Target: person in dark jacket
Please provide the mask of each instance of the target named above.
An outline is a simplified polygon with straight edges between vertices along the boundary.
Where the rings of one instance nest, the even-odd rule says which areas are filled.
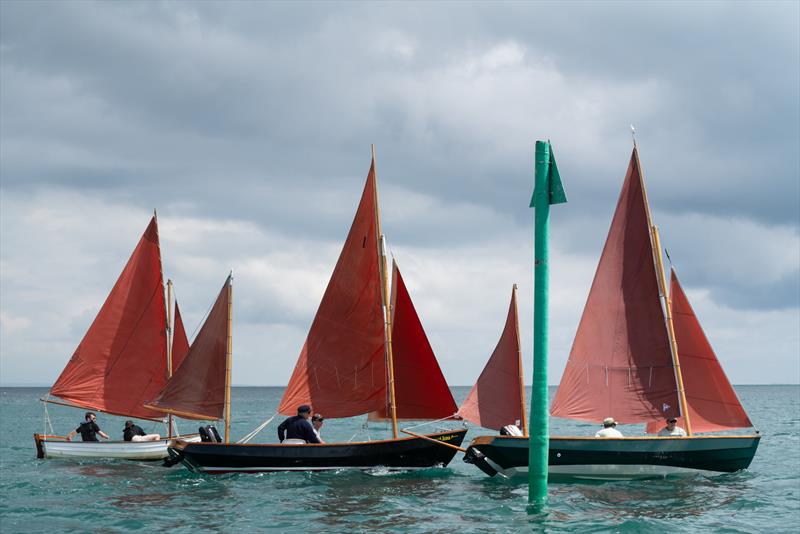
[[[81,434],[82,441],[88,441],[95,442],[99,441],[97,437],[98,434],[105,439],[110,439],[108,435],[103,432],[96,423],[96,415],[92,412],[86,412],[84,421],[73,431],[66,436],[66,441],[71,441],[72,437],[79,433]]]
[[[311,407],[307,405],[302,405],[298,407],[298,415],[289,417],[278,426],[278,436],[280,443],[287,439],[296,439],[303,440],[307,443],[320,443],[309,420],[311,416]]]
[[[141,442],[144,441],[159,441],[161,438],[159,434],[146,434],[142,428],[135,424],[130,420],[125,422],[125,427],[123,431],[123,437],[125,441]]]

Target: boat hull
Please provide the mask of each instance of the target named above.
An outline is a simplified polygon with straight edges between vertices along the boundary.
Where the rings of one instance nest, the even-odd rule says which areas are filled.
[[[650,437],[618,438],[551,437],[549,449],[549,474],[553,479],[568,478],[603,480],[619,480],[705,473],[720,473],[733,472],[748,468],[755,454],[760,440],[760,435],[735,436]],[[474,464],[491,477],[497,474],[508,477],[528,472],[528,439],[523,437],[499,436],[480,436],[471,443],[464,458],[465,462]]]
[[[58,436],[34,434],[38,458],[70,458],[74,459],[89,458],[119,459],[153,461],[161,460],[170,457],[167,448],[173,440],[169,439],[164,439],[157,441],[144,442],[110,441],[87,442],[79,441],[68,441],[62,436]],[[199,435],[194,434],[180,438],[189,442],[200,442]]]
[[[448,465],[458,449],[444,444],[460,446],[466,433],[466,429],[461,429],[425,435],[426,439],[415,437],[355,443],[309,444],[292,445],[269,444],[187,443],[179,440],[169,448],[170,455],[182,462],[191,471],[202,473],[218,474],[235,472],[250,473],[281,471],[316,471],[350,469],[364,470],[381,467],[393,470],[421,469]]]

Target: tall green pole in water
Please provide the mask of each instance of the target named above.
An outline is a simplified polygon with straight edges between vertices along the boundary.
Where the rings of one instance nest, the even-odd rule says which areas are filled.
[[[549,420],[547,380],[548,339],[549,243],[549,215],[550,205],[567,202],[551,147],[549,142],[537,141],[535,151],[535,184],[533,196],[530,206],[534,208],[535,223],[534,280],[534,350],[533,381],[531,397],[529,452],[529,503],[537,508],[543,506],[547,499],[549,432]]]

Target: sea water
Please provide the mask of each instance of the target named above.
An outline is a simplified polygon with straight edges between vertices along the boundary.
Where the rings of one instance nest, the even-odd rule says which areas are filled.
[[[44,431],[43,406],[38,400],[48,392],[43,388],[0,388],[0,533],[90,531],[102,532],[167,531],[253,532],[267,529],[286,532],[367,532],[377,530],[404,532],[548,531],[593,532],[713,531],[726,532],[797,532],[800,524],[800,386],[739,386],[735,390],[763,438],[750,469],[732,474],[624,482],[550,483],[547,511],[535,515],[527,509],[527,481],[490,478],[457,455],[448,467],[401,473],[387,471],[205,475],[192,474],[183,467],[163,468],[158,462],[37,460],[32,433]],[[232,439],[238,439],[275,413],[283,388],[232,388]],[[389,430],[386,424],[364,424],[364,417],[326,421],[321,434],[328,441],[387,438]],[[52,405],[47,408],[56,433],[64,434],[78,426],[83,411]],[[594,435],[595,426],[553,419],[550,426],[553,435]],[[114,439],[121,439],[124,419],[98,413],[98,424]],[[276,442],[277,417],[253,442]],[[493,432],[470,425],[465,444],[475,436]],[[198,423],[180,420],[179,429],[185,433],[196,431]],[[146,431],[164,432],[163,424],[141,423]],[[452,388],[457,402],[464,398],[470,388]],[[641,426],[621,427],[627,435],[642,434]],[[421,430],[447,427],[439,423]]]

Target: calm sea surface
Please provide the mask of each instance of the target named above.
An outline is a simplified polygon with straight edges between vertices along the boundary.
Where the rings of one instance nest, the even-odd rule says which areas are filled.
[[[119,532],[135,530],[184,532],[197,529],[222,532],[263,530],[333,532],[364,532],[381,529],[402,532],[546,531],[617,532],[684,531],[755,532],[796,532],[800,521],[800,386],[739,386],[736,392],[764,437],[749,471],[716,476],[631,482],[551,484],[549,511],[538,515],[529,514],[526,507],[527,485],[487,477],[458,454],[448,468],[406,473],[356,472],[196,475],[179,466],[167,470],[157,463],[37,460],[32,434],[43,430],[43,408],[37,400],[48,391],[42,388],[0,388],[0,532],[82,531]],[[232,433],[236,440],[275,412],[283,388],[233,388]],[[383,423],[362,428],[363,418],[327,421],[322,434],[328,441],[387,436]],[[50,405],[49,412],[57,433],[65,433],[76,426],[82,415],[76,410]],[[551,433],[589,435],[596,429],[589,425],[553,420]],[[123,419],[99,414],[99,424],[112,438],[121,439]],[[253,441],[275,441],[276,420]],[[469,388],[453,388],[457,402],[465,397]],[[490,432],[471,426],[467,439]],[[197,424],[183,421],[181,432],[196,431]],[[640,426],[623,428],[628,435],[641,433]],[[143,424],[144,430],[163,431],[151,423]]]

